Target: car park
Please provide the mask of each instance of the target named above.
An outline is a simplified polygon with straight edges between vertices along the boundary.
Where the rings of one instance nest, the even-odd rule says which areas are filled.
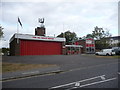
[[[114,55],[115,55],[115,51],[112,49],[103,49],[99,52],[94,53],[97,55],[103,55],[110,56],[111,54],[111,56]]]

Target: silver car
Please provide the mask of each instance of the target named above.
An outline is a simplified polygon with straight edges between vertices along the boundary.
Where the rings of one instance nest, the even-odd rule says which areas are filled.
[[[115,55],[115,51],[112,49],[104,49],[99,52],[94,53],[97,55],[105,55],[107,56],[112,55],[110,56],[114,55]]]

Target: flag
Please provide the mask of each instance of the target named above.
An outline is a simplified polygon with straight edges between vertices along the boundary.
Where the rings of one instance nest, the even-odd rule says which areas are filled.
[[[22,24],[18,16],[18,21],[21,27],[22,27]]]

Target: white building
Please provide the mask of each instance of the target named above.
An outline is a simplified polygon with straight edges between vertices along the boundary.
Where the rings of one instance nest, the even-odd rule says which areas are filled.
[[[120,36],[112,36],[114,37],[107,38],[109,43],[112,47],[114,47],[118,46],[118,43],[120,43]]]

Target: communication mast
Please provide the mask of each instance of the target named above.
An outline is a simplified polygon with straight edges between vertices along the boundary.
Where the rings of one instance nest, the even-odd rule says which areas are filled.
[[[35,28],[35,35],[41,36],[45,36],[46,31],[45,30],[44,22],[44,18],[38,18],[38,23],[41,25],[39,27]]]
[[[40,27],[44,27],[44,18],[39,18],[38,21],[40,23]]]

